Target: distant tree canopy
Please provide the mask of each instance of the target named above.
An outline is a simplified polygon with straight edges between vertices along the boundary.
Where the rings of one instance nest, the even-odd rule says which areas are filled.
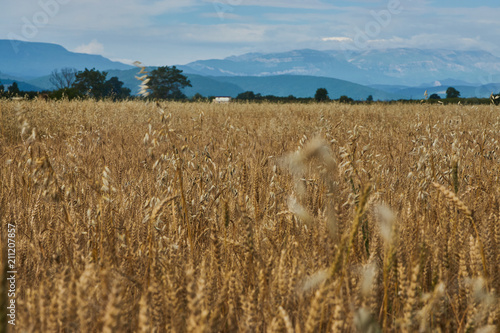
[[[148,86],[151,91],[151,97],[158,99],[185,99],[186,97],[181,90],[186,87],[192,87],[190,80],[188,80],[186,76],[182,75],[183,71],[176,68],[176,66],[169,67],[164,65],[163,67],[159,67],[151,72],[148,76],[149,79]]]
[[[254,92],[252,91],[245,91],[245,92],[238,94],[236,98],[238,100],[247,100],[247,101],[251,100],[255,100],[256,98],[256,96]]]
[[[339,101],[341,103],[350,103],[354,101],[353,99],[345,95],[341,95],[343,96],[340,96]]]
[[[310,102],[311,98],[298,98],[292,95],[286,96],[286,97],[270,95],[264,95],[264,96],[260,93],[255,94],[253,91],[245,91],[245,92],[238,94],[234,101],[244,101],[263,102],[267,101],[268,102],[272,102],[276,103],[283,102],[283,103],[290,102]]]
[[[314,99],[318,102],[322,102],[330,100],[329,99],[328,92],[326,88],[320,88],[316,91]]]
[[[372,95],[369,95],[366,100],[368,102],[373,102],[374,99]]]
[[[14,81],[11,86],[8,87],[8,92],[12,95],[17,96],[15,95],[20,95],[20,93],[21,93],[19,88],[17,82]]]
[[[51,74],[49,80],[51,83],[56,89],[57,90],[65,88],[69,88],[72,86],[76,79],[77,70],[74,68],[63,68],[60,70],[55,69]]]
[[[110,97],[114,99],[123,99],[129,97],[131,92],[130,89],[123,87],[124,82],[119,81],[117,77],[113,77],[106,81],[107,72],[101,72],[94,69],[88,70],[87,68],[83,71],[79,71],[75,76],[75,80],[71,87],[80,95],[92,97],[98,99],[106,97]],[[64,90],[68,88],[63,88]]]
[[[429,99],[433,99],[437,100],[442,98],[438,95],[439,94],[434,93],[430,95]]]
[[[456,98],[460,97],[460,92],[453,87],[449,87],[446,91],[446,98]]]
[[[112,77],[107,81],[105,83],[105,95],[110,97],[114,99],[124,99],[130,96],[131,92],[130,88],[123,87],[124,83],[117,78],[119,77]]]
[[[100,72],[94,68],[90,70],[86,68],[84,71],[80,71],[76,74],[75,81],[72,86],[74,88],[81,94],[96,98],[97,99],[104,97],[105,93],[105,84],[106,80],[107,72]]]
[[[198,93],[197,93],[192,97],[192,101],[200,102],[202,101],[206,101],[209,99],[205,97],[202,94]]]
[[[82,97],[75,88],[63,88],[49,93],[49,98],[59,100],[65,98],[69,99],[67,100],[72,100],[79,97]]]

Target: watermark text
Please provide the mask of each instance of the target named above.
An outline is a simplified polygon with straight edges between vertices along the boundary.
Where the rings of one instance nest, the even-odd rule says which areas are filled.
[[[15,326],[16,316],[16,273],[17,275],[16,266],[16,225],[9,223],[7,226],[7,262],[8,270],[6,275],[8,290],[7,288],[8,303],[7,310],[8,324]]]

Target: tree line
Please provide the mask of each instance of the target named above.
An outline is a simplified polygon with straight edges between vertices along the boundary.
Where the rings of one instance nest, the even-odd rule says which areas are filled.
[[[62,68],[51,73],[49,80],[54,87],[55,91],[45,91],[41,93],[32,91],[21,91],[15,81],[7,88],[0,83],[0,97],[16,97],[14,96],[33,98],[41,94],[47,98],[56,99],[66,98],[68,99],[81,98],[110,99],[114,101],[132,98],[142,98],[137,96],[131,96],[131,89],[124,87],[124,83],[115,76],[107,79],[108,72],[85,68],[82,72],[72,68]],[[147,81],[147,98],[158,100],[197,101],[213,101],[214,96],[205,97],[198,93],[190,99],[181,91],[186,87],[192,87],[190,80],[175,66],[163,66],[153,70],[142,79]],[[364,101],[357,101],[345,95],[337,99],[330,99],[326,88],[317,88],[314,98],[304,98],[291,95],[285,97],[257,94],[252,91],[246,91],[237,95],[234,101],[245,102],[299,102],[303,103],[315,101],[320,102],[337,101],[343,103],[370,103],[375,101],[371,94]],[[425,99],[432,103],[454,103],[461,101],[467,104],[484,104],[489,102],[500,105],[500,94],[492,95],[490,99],[478,98],[460,98],[460,92],[452,86],[446,90],[446,96],[444,100],[437,94],[425,95]],[[402,102],[416,102],[411,100],[398,100]]]
[[[41,94],[53,99],[69,98],[67,99],[84,98],[122,100],[130,98],[139,98],[136,96],[131,96],[131,90],[124,86],[124,82],[120,81],[117,76],[107,79],[108,72],[85,68],[82,72],[72,68],[62,68],[51,73],[49,80],[56,90],[39,92],[31,91],[21,91],[16,81],[7,88],[0,83],[0,96],[9,97],[23,97],[32,98]],[[148,87],[150,99],[180,100],[185,100],[188,98],[182,93],[182,89],[187,86],[191,87],[190,81],[182,74],[182,70],[177,69],[175,66],[171,67],[166,66],[157,68],[148,74]]]

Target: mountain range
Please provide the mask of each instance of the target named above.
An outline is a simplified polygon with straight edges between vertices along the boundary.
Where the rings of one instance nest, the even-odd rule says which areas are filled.
[[[233,97],[242,92],[250,90],[265,95],[308,97],[313,96],[317,88],[326,88],[331,98],[337,98],[344,95],[357,99],[364,99],[371,95],[376,99],[385,100],[405,98],[422,99],[424,90],[444,96],[447,86],[453,86],[460,91],[462,97],[488,97],[490,92],[500,92],[500,58],[485,51],[457,51],[437,49],[429,50],[399,48],[395,49],[355,51],[321,51],[308,49],[277,53],[249,53],[223,59],[201,60],[178,66],[191,81],[192,86],[183,91],[188,97],[200,92],[204,96],[224,95]],[[16,80],[22,90],[40,90],[53,89],[48,77],[55,68],[71,67],[80,70],[91,68],[108,71],[108,77],[116,76],[136,93],[138,89],[138,82],[135,78],[137,67],[110,60],[102,56],[70,52],[60,45],[55,44],[0,40],[0,79],[5,86]]]
[[[26,78],[30,79],[50,74],[54,69],[58,69],[66,67],[73,67],[80,70],[86,68],[96,68],[97,70],[116,69],[130,69],[132,66],[117,62],[112,61],[102,56],[70,52],[60,45],[55,44],[6,40],[0,40],[0,72],[16,77]]]
[[[222,76],[266,76],[287,74],[292,75],[306,75],[328,77],[332,77],[365,85],[376,84],[417,86],[431,82],[448,79],[460,80],[472,84],[486,84],[488,79],[493,75],[500,83],[500,58],[485,51],[456,51],[436,49],[428,50],[401,48],[391,49],[359,51],[321,51],[306,49],[287,52],[266,54],[258,53],[252,53],[229,57],[222,60],[203,60],[190,63],[183,67],[185,72],[203,75]]]

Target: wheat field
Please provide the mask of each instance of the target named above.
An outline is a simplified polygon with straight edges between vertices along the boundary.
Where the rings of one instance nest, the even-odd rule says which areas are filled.
[[[227,104],[82,101],[1,101],[0,106],[0,211],[2,250],[6,248],[7,224],[16,224],[17,308],[16,327],[8,326],[11,332],[479,332],[500,332],[500,225],[499,216],[500,108],[493,106],[382,104],[353,105],[337,104]],[[2,308],[6,303],[5,254],[2,258]],[[0,320],[3,330],[7,325],[4,313]]]

